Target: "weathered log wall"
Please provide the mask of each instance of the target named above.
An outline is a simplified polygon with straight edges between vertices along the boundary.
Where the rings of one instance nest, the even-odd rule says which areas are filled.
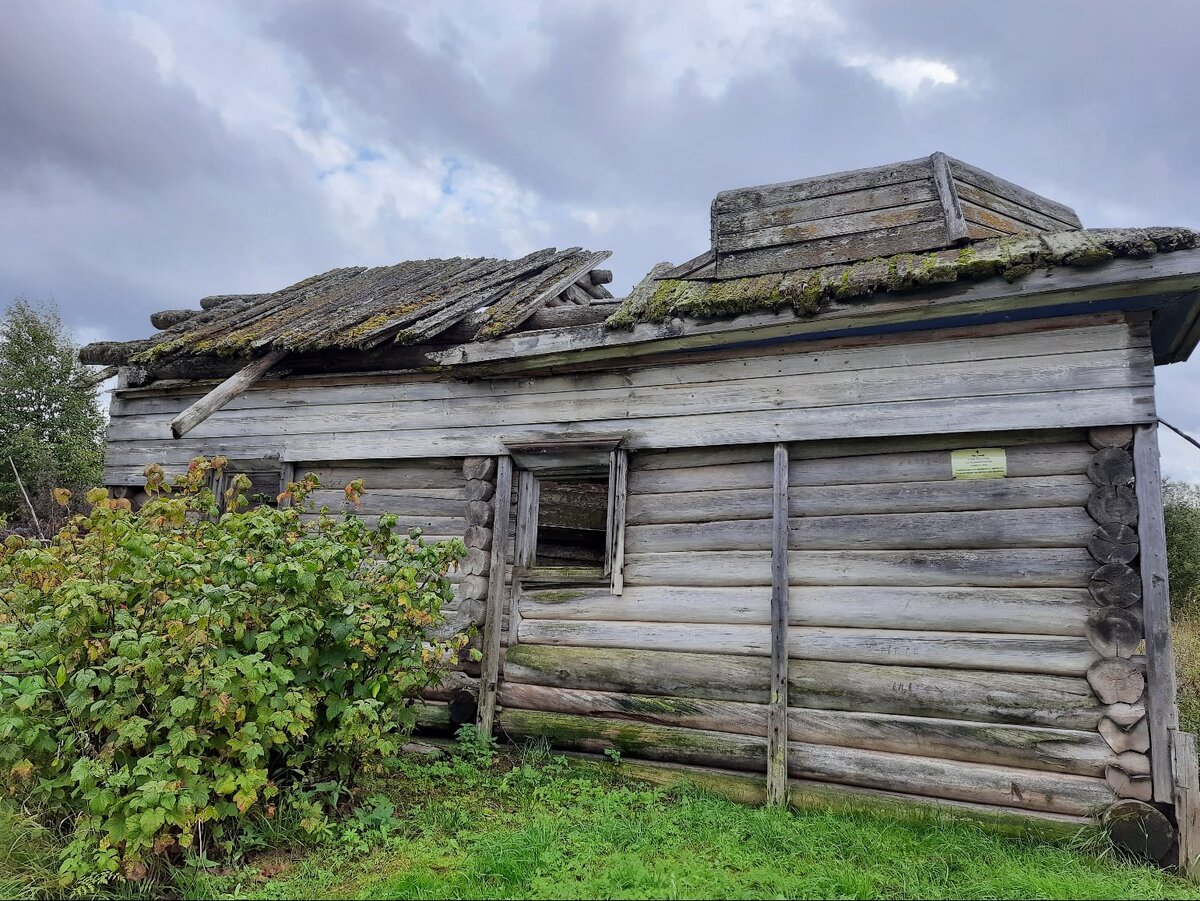
[[[1086,677],[1103,655],[1095,634],[1096,604],[1088,588],[1098,564],[1088,547],[1097,527],[1086,507],[1095,497],[1095,450],[1084,430],[969,435],[969,446],[1005,447],[1009,476],[992,480],[953,480],[949,452],[965,442],[951,437],[793,444],[789,483],[788,774],[798,778],[1061,814],[1083,815],[1114,800],[1113,772],[1144,771],[1146,758],[1134,724],[1143,714],[1140,700],[1101,702]],[[507,651],[499,726],[513,738],[547,734],[560,746],[586,752],[615,746],[630,756],[761,772],[765,770],[770,641],[772,446],[760,445],[719,450],[648,452],[631,457],[624,594],[617,598],[601,590],[522,590],[517,645]],[[1121,732],[1110,742],[1100,730],[1103,722]]]
[[[256,385],[179,440],[171,439],[170,420],[204,392],[166,393],[151,388],[118,392],[111,409],[106,477],[109,484],[138,484],[147,462],[182,468],[197,453],[250,457],[273,453],[288,461],[504,454],[503,439],[543,439],[548,435],[621,433],[628,449],[921,434],[934,423],[941,434],[982,428],[1020,429],[1151,421],[1154,412],[1148,326],[1105,314],[1092,319],[999,325],[894,336],[816,341],[798,350],[773,348],[697,353],[686,360],[625,370],[463,381],[421,375],[303,379]]]

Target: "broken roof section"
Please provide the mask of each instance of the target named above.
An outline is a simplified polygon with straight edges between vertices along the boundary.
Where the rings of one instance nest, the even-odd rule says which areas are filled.
[[[492,339],[513,330],[544,306],[581,299],[612,297],[600,285],[611,276],[592,272],[611,252],[592,252],[575,247],[564,250],[544,249],[513,261],[484,258],[419,260],[376,268],[354,267],[337,269],[305,280],[275,293],[209,297],[201,301],[202,311],[164,311],[151,317],[155,325],[166,328],[161,334],[145,341],[91,344],[82,351],[81,359],[106,363],[162,364],[200,356],[255,358],[272,351],[303,352],[330,349],[370,349],[387,343],[414,344],[431,338],[463,322],[471,339]]]

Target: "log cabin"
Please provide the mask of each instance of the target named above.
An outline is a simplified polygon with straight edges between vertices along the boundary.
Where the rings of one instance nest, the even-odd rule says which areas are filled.
[[[106,483],[136,499],[148,463],[181,470],[194,455],[224,454],[269,497],[300,473],[315,472],[323,487],[316,500],[338,508],[345,483],[361,477],[369,488],[357,516],[392,512],[430,538],[461,536],[470,550],[456,578],[453,628],[477,627],[483,662],[425,700],[423,719],[432,728],[469,722],[514,742],[542,737],[561,750],[591,755],[615,748],[636,772],[732,780],[771,803],[830,798],[937,805],[980,817],[1073,828],[1097,816],[1155,860],[1195,860],[1196,739],[1178,729],[1155,410],[1155,366],[1185,362],[1200,340],[1200,243],[1184,228],[1085,229],[1072,209],[940,152],[914,161],[720,193],[711,204],[711,248],[683,265],[659,264],[622,299],[612,298],[606,252],[545,249],[516,260],[460,258],[332,270],[274,293],[204,297],[199,309],[156,312],[153,338],[88,345],[81,360],[119,368],[108,433]]]

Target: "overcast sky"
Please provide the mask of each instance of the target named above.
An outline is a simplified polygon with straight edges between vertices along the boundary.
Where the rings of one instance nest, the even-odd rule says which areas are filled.
[[[454,255],[516,256],[547,245],[610,249],[618,294],[660,260],[680,262],[708,248],[708,205],[718,190],[909,159],[940,149],[1075,207],[1086,226],[1182,225],[1200,229],[1199,2],[785,2],[781,0],[506,0],[502,3],[440,2],[55,2],[0,0],[0,304],[16,296],[55,300],[80,340],[147,336],[152,310],[194,305],[203,294],[271,291],[332,267]],[[1200,435],[1199,360],[1159,370],[1161,414]],[[1167,471],[1200,479],[1200,452],[1169,435],[1163,439]]]

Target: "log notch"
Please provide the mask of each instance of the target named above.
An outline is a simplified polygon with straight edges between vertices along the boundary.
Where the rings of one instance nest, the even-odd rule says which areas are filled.
[[[1088,551],[1100,566],[1089,579],[1089,590],[1097,606],[1088,614],[1085,632],[1089,642],[1102,657],[1089,668],[1086,678],[1099,699],[1114,709],[1100,721],[1098,731],[1116,756],[1105,768],[1106,783],[1122,800],[1110,809],[1115,841],[1127,828],[1131,817],[1141,822],[1147,817],[1136,804],[1154,800],[1148,724],[1144,716],[1131,715],[1131,705],[1141,705],[1147,682],[1141,666],[1131,660],[1143,640],[1140,576],[1128,565],[1140,555],[1141,546],[1137,529],[1141,516],[1138,496],[1134,490],[1134,460],[1127,448],[1135,434],[1130,426],[1092,429],[1088,442],[1097,449],[1086,470],[1094,486],[1085,507],[1097,526],[1087,542]]]
[[[468,549],[464,578],[459,587],[459,609],[463,627],[483,625],[491,561],[493,505],[495,491],[496,460],[491,457],[466,457],[463,463],[463,475],[465,479],[467,529],[463,537]]]

